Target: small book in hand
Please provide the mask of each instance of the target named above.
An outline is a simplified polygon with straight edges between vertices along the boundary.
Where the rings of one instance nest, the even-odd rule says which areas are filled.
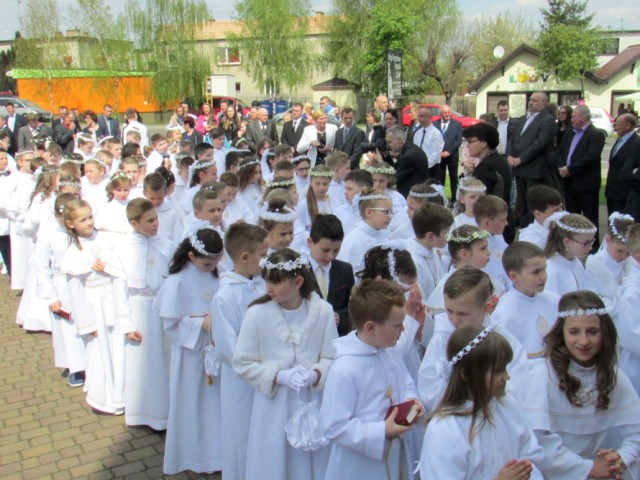
[[[395,424],[407,426],[411,425],[419,413],[419,406],[414,400],[410,400],[399,404],[392,405],[388,410],[385,416],[385,420],[390,416],[394,408],[398,408],[398,412],[395,420]]]
[[[71,313],[70,311],[63,308],[59,308],[61,309],[57,312],[54,312],[54,314],[58,316],[67,320],[70,320],[71,318]]]

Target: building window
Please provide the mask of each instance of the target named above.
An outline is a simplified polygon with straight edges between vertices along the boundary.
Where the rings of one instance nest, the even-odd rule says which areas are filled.
[[[238,48],[230,47],[220,47],[219,52],[218,65],[240,65],[240,57]]]
[[[619,44],[620,38],[604,38],[600,46],[601,48],[600,55],[617,55],[619,52]]]
[[[235,88],[236,94],[241,94],[242,92],[242,86],[241,82],[236,82],[235,84]]]

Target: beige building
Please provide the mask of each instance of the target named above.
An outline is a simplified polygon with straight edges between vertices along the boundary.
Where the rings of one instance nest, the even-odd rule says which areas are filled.
[[[623,95],[640,91],[640,70],[638,66],[640,58],[640,32],[610,32],[620,34],[610,38],[611,44],[608,52],[598,58],[600,66],[598,70],[583,77],[582,84],[579,78],[569,81],[560,81],[552,74],[537,74],[537,68],[539,53],[536,49],[524,44],[509,53],[490,70],[469,86],[469,92],[477,94],[476,116],[486,112],[496,112],[498,101],[505,99],[510,103],[512,117],[525,114],[528,97],[535,91],[545,91],[549,96],[551,101],[561,105],[574,105],[578,103],[584,84],[585,104],[603,108],[615,118],[620,102],[615,99]]]

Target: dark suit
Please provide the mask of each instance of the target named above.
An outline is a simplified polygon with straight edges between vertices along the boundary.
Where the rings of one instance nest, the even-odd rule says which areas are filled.
[[[296,128],[294,132],[293,125],[293,120],[288,121],[284,123],[283,128],[282,134],[280,139],[280,143],[288,145],[295,149],[299,142],[303,134],[304,128],[310,124],[301,118],[299,118]]]
[[[276,146],[279,142],[276,125],[272,118],[266,121],[266,130],[263,131],[260,120],[255,120],[248,123],[246,134],[246,138],[249,143],[254,149],[262,139],[267,138],[271,140]]]
[[[443,137],[444,143],[443,152],[449,152],[449,157],[442,158],[437,178],[444,186],[447,172],[448,169],[452,195],[455,199],[455,192],[457,191],[458,177],[459,151],[462,141],[462,123],[452,118],[448,122],[447,128]],[[442,131],[442,119],[439,119],[432,123],[439,131]]]
[[[633,132],[623,145],[616,151],[616,147],[620,141],[620,137],[616,142],[611,151],[609,159],[609,165],[605,190],[605,195],[607,202],[607,209],[609,215],[614,212],[624,212],[626,205],[630,187],[628,183],[623,182],[621,175],[621,171],[625,163],[630,156],[636,146],[640,141],[640,137]]]
[[[120,137],[120,132],[118,120],[113,118],[109,118],[107,119],[103,114],[98,117],[98,128],[96,132],[96,137],[99,139],[107,136]]]
[[[0,132],[4,132],[8,135],[8,139],[9,143],[8,142],[7,152],[11,153],[16,151],[15,145],[14,144],[14,140],[13,133],[6,124],[0,131]]]
[[[344,137],[344,127],[339,128],[336,133],[334,145],[334,149],[345,153],[350,156],[351,164],[351,169],[354,170],[359,168],[359,163],[362,156],[362,150],[361,145],[365,140],[365,132],[354,124],[350,127],[348,135],[346,139]]]
[[[412,186],[425,181],[429,178],[428,158],[422,149],[412,143],[406,141],[402,148],[400,155],[396,158],[390,157],[390,160],[396,170],[396,190],[406,198]]]
[[[12,151],[7,152],[14,156],[17,151],[19,151],[18,146],[18,135],[20,128],[24,127],[28,123],[24,115],[15,112],[15,118],[14,127],[12,131],[9,127],[9,116],[5,117],[5,121],[7,126],[12,133],[10,147]]]
[[[532,222],[533,217],[526,203],[526,190],[532,186],[539,184],[547,184],[550,171],[553,162],[552,151],[557,127],[554,117],[545,112],[540,112],[531,121],[527,128],[523,131],[527,118],[523,116],[518,119],[512,136],[508,139],[506,155],[521,159],[522,163],[513,169],[517,184],[516,215],[520,216],[520,226],[524,227]]]
[[[43,123],[42,122],[39,126],[39,133],[44,135],[51,139],[54,139],[54,129],[49,126]]]
[[[327,302],[331,304],[335,313],[339,315],[340,319],[338,327],[338,331],[341,337],[348,334],[353,328],[348,308],[351,292],[354,285],[354,278],[352,266],[346,262],[333,259],[329,273],[329,282],[327,296]],[[314,290],[322,297],[320,290],[314,276]]]
[[[74,135],[77,131],[75,128],[71,129],[67,128],[64,123],[61,123],[56,126],[54,130],[55,138],[56,143],[62,148],[63,154],[67,155],[73,153],[74,149]]]
[[[628,194],[627,201],[624,212],[633,216],[636,222],[640,222],[640,142],[636,141],[635,145],[625,162],[620,172],[619,177],[623,184],[628,187]]]
[[[565,206],[569,212],[581,214],[588,218],[597,228],[598,224],[599,192],[601,184],[601,156],[605,141],[604,133],[590,123],[585,129],[573,152],[571,159],[567,159],[575,133],[573,129],[566,132],[556,152],[557,167],[567,166],[571,176],[563,177],[563,185]]]
[[[183,132],[182,137],[182,141],[189,141],[194,145],[194,149],[197,144],[203,143],[203,135],[194,129],[190,137],[187,136],[186,132]]]

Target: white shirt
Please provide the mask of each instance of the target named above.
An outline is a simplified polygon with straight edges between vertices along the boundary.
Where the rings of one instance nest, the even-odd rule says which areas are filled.
[[[441,132],[431,124],[430,126],[424,127],[420,126],[415,132],[413,139],[415,145],[422,149],[428,158],[429,168],[439,164],[441,159],[440,155],[444,146],[444,140]]]

